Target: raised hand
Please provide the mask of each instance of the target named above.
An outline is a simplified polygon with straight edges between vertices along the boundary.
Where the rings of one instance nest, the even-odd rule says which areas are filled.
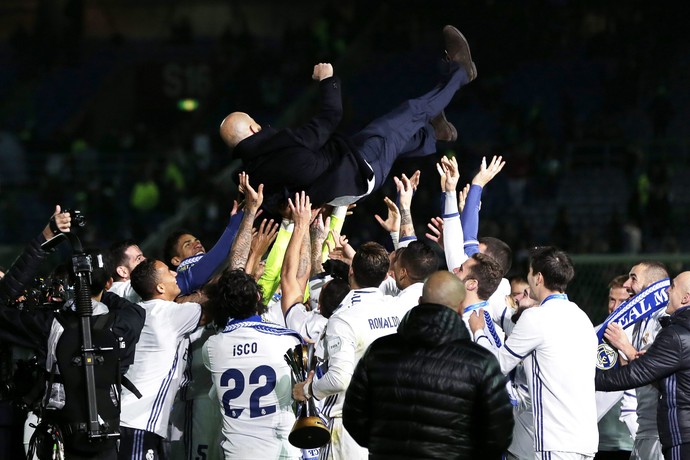
[[[462,213],[464,208],[467,197],[469,193],[470,188],[470,184],[466,184],[464,188],[462,189],[458,195],[458,210],[461,214]]]
[[[385,197],[384,200],[388,210],[388,214],[386,220],[384,220],[377,214],[374,216],[377,221],[386,231],[391,232],[400,232],[400,227],[401,219],[400,212],[396,204],[391,200],[387,197]]]
[[[320,81],[326,78],[333,76],[333,66],[329,63],[320,63],[315,65],[313,70],[312,79]]]
[[[295,194],[294,200],[289,198],[288,201],[288,206],[295,226],[304,226],[308,228],[310,224],[312,216],[311,211],[311,204],[309,196],[303,191]]]
[[[441,178],[441,187],[444,192],[453,192],[456,190],[459,179],[459,171],[457,161],[455,157],[449,158],[445,156],[441,158],[440,163],[437,163],[437,170]]]
[[[483,157],[481,165],[480,170],[475,176],[472,181],[472,185],[478,185],[483,187],[489,182],[502,170],[506,162],[502,160],[502,156],[494,156],[491,161],[491,162],[487,167],[486,161],[486,157]]]
[[[431,233],[426,233],[425,236],[430,240],[434,242],[439,245],[442,250],[444,249],[443,232],[443,219],[439,217],[433,217],[427,225],[428,228]]]
[[[257,190],[253,189],[249,182],[249,175],[242,171],[239,176],[240,182],[240,188],[243,192],[245,197],[244,207],[246,211],[256,213],[260,207],[263,201],[263,184],[259,185]]]

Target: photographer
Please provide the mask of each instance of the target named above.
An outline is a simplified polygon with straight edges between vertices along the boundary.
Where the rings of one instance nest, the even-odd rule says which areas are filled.
[[[78,365],[82,354],[82,337],[79,326],[79,316],[68,308],[61,311],[51,309],[21,310],[10,306],[14,300],[21,296],[33,280],[39,267],[48,254],[40,245],[59,234],[70,231],[72,217],[57,205],[55,213],[41,235],[33,239],[0,282],[0,340],[35,349],[40,362],[46,370],[46,383],[47,393],[43,400],[44,411],[36,435],[38,442],[33,444],[40,459],[63,436],[66,459],[116,459],[116,444],[114,438],[92,441],[87,434],[88,411],[87,392],[83,366]],[[90,294],[92,303],[91,336],[96,353],[94,370],[95,378],[95,396],[102,433],[118,433],[120,402],[120,378],[133,361],[134,350],[144,323],[145,313],[141,307],[104,290],[110,279],[106,258],[96,251],[84,256],[91,261]],[[104,351],[111,346],[113,351]]]

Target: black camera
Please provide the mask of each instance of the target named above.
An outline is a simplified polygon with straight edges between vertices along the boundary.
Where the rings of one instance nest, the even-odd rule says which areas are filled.
[[[62,213],[69,213],[71,220],[71,224],[80,227],[84,227],[86,224],[86,219],[84,215],[78,210],[73,210],[68,208],[63,210],[62,209]]]

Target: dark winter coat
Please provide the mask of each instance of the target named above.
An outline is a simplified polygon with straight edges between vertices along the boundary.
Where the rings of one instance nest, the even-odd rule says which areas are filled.
[[[350,435],[361,445],[368,448],[371,459],[437,458],[452,459],[498,459],[511,442],[513,426],[512,408],[506,390],[506,381],[494,356],[488,351],[472,342],[468,331],[460,316],[448,307],[434,304],[421,304],[412,309],[403,319],[396,334],[380,338],[373,343],[358,364],[346,395],[343,413],[343,422]]]
[[[600,391],[611,391],[635,388],[655,382],[661,394],[657,410],[657,422],[661,444],[664,449],[690,442],[690,307],[684,307],[675,311],[671,316],[660,319],[662,327],[647,352],[627,365],[606,371],[597,371],[596,380],[596,389]]]

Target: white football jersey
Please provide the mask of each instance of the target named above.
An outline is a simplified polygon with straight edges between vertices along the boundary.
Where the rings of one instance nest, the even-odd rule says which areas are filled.
[[[143,397],[139,399],[123,386],[122,396],[121,426],[148,431],[166,437],[171,407],[179,385],[180,369],[183,365],[184,351],[178,348],[185,334],[192,332],[198,325],[201,315],[201,306],[196,303],[178,303],[157,299],[139,303],[146,311],[146,319],[135,352],[135,359],[125,376],[136,386]]]
[[[535,452],[554,451],[571,452],[593,456],[598,446],[597,415],[594,384],[596,353],[598,342],[591,322],[585,313],[562,293],[546,299],[540,306],[525,310],[498,354],[498,358],[502,371],[506,374],[523,360],[532,402],[534,420]]]
[[[320,360],[327,364],[328,371],[312,385],[312,392],[316,398],[323,401],[323,413],[330,417],[341,417],[346,388],[350,382],[356,365],[370,344],[376,339],[396,332],[401,318],[390,296],[386,296],[377,288],[365,288],[350,291],[328,321],[325,332],[317,343],[315,353]]]
[[[270,323],[262,323],[258,315],[247,319],[231,321],[225,329],[207,340],[203,348],[204,363],[212,374],[214,394],[223,418],[223,440],[221,445],[226,459],[299,459],[302,452],[288,442],[288,436],[296,419],[292,404],[292,374],[284,358],[286,352],[302,341],[296,332]]]

